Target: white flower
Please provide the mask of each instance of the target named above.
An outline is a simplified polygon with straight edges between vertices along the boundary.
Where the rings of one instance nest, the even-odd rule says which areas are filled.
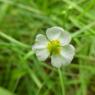
[[[43,61],[46,60],[50,55],[51,59],[51,64],[54,66],[59,68],[60,67],[63,65],[70,63],[71,63],[72,60],[74,56],[75,52],[75,48],[70,44],[69,44],[71,40],[71,35],[67,32],[65,32],[62,28],[55,26],[57,27],[52,27],[47,29],[46,32],[46,36],[42,35],[43,34],[38,34],[36,37],[36,41],[32,48],[39,60]]]

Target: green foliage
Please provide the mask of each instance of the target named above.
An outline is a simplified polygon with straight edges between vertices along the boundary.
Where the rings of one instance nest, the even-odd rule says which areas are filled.
[[[13,95],[13,94],[6,90],[2,88],[0,88],[0,94],[3,95]]]
[[[0,88],[0,95],[13,95],[9,92],[16,94],[14,95],[95,95],[95,0],[0,0]],[[64,28],[65,30],[70,32],[72,36],[72,43],[76,48],[76,54],[74,59],[70,65],[66,66],[65,66],[59,70],[58,70],[50,65],[50,61],[49,59],[45,62],[40,62],[33,53],[31,48],[35,38],[36,34],[40,33],[44,34],[46,29],[52,26],[60,26]]]

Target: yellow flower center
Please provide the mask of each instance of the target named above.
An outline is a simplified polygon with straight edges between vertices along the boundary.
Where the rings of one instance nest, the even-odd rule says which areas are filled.
[[[48,43],[47,47],[50,53],[51,54],[55,55],[60,54],[61,46],[60,42],[57,40],[53,40],[49,42]]]

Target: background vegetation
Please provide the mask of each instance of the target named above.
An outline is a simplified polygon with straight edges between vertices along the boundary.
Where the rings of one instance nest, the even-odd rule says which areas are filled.
[[[53,95],[95,95],[95,0],[0,0],[0,95]],[[45,35],[45,31],[48,27],[52,27],[50,26],[60,26],[64,28],[65,30],[70,32],[72,36],[72,43],[76,48],[76,54],[74,59],[70,65],[62,67],[59,71],[55,68],[50,65],[50,61],[48,60],[45,62],[40,62],[33,53],[31,47],[34,42],[35,38],[35,36],[39,33],[44,33]]]

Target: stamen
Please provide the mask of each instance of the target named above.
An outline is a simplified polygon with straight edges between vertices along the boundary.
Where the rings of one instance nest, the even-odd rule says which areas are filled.
[[[55,55],[60,54],[61,46],[60,42],[57,40],[53,40],[49,42],[47,47],[50,53],[51,54]]]

